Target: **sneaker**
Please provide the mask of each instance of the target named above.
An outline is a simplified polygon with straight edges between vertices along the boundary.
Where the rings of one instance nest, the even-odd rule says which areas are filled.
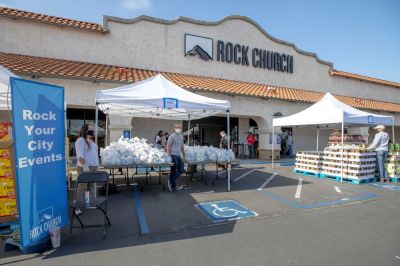
[[[79,216],[80,214],[81,216],[82,212],[78,207],[76,210],[75,208],[75,215]]]
[[[175,186],[177,187],[173,187],[172,190],[173,191],[178,191],[183,190],[183,186]]]

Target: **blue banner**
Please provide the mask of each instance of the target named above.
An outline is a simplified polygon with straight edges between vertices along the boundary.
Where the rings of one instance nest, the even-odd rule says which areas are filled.
[[[11,86],[12,108],[15,148],[17,199],[22,247],[27,247],[39,241],[48,235],[51,228],[57,226],[61,227],[68,222],[66,180],[65,147],[64,87],[62,87],[14,78],[11,78]]]

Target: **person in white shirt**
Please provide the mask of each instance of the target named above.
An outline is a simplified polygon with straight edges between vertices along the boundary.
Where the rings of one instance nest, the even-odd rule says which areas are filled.
[[[92,139],[93,135],[93,131],[89,129],[89,125],[85,124],[81,127],[80,136],[75,143],[75,147],[77,160],[77,170],[79,174],[85,171],[97,171],[99,166],[98,147]]]
[[[388,133],[384,132],[385,128],[386,127],[382,125],[378,125],[373,129],[377,130],[377,134],[375,136],[372,144],[367,148],[368,150],[375,149],[377,157],[376,166],[378,174],[379,172],[379,176],[378,180],[385,182],[388,180],[390,183],[390,178],[387,177],[387,173],[384,166],[385,161],[386,161],[388,149],[389,135]]]
[[[93,130],[89,130],[89,126],[87,124],[83,124],[80,131],[80,136],[75,143],[75,147],[77,160],[77,169],[78,175],[86,171],[97,171],[99,166],[98,147],[93,140]],[[81,185],[79,188],[77,197],[83,197],[85,190],[89,190],[91,195],[94,196],[96,195],[96,185],[92,184],[89,187],[89,183],[85,189]],[[77,215],[79,215],[83,212],[78,208],[76,208],[75,213]]]

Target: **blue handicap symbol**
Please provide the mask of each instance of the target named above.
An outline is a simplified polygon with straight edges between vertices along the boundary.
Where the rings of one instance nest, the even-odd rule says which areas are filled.
[[[214,222],[218,222],[234,220],[258,216],[257,213],[245,207],[237,202],[233,200],[227,200],[223,201],[207,202],[194,205],[201,210],[208,218]]]
[[[376,183],[372,183],[371,186],[379,187],[385,189],[386,189],[393,191],[400,191],[400,186],[393,185],[383,184]]]

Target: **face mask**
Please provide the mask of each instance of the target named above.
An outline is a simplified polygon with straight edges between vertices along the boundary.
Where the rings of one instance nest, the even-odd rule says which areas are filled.
[[[181,133],[181,129],[179,128],[175,128],[175,132],[177,133]]]

